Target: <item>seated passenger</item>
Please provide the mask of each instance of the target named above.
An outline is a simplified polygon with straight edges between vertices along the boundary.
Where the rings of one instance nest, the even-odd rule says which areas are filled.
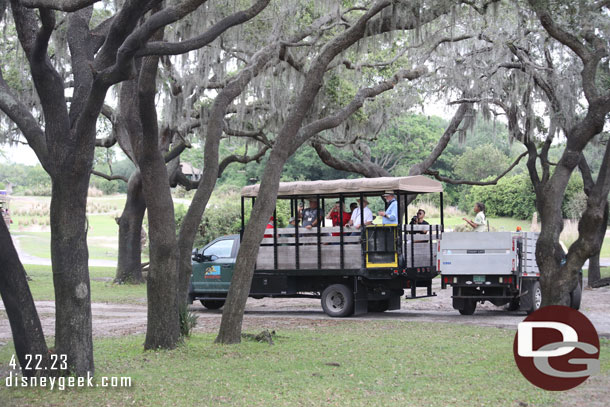
[[[266,224],[266,229],[273,229],[274,227],[274,218],[275,217],[271,216],[267,225]],[[267,238],[272,238],[273,236],[273,234],[266,234],[262,237]]]
[[[416,215],[412,217],[411,221],[408,223],[411,225],[429,225],[429,223],[428,222],[424,220],[425,215],[425,211],[423,209],[419,209]],[[426,234],[428,232],[426,231],[415,231],[414,233]]]
[[[332,226],[345,226],[349,222],[351,218],[351,214],[345,211],[343,207],[342,216],[343,217],[341,220],[341,205],[340,201],[337,201],[326,217],[326,219],[332,219]],[[338,236],[341,234],[337,232],[333,232],[331,236]]]
[[[302,224],[305,228],[310,229],[313,227],[317,227],[322,218],[321,210],[318,207],[318,203],[316,199],[309,199],[309,208],[303,209],[302,214]]]
[[[467,222],[466,223],[473,228],[475,232],[483,232],[488,231],[487,226],[487,221],[484,213],[485,209],[485,205],[481,202],[477,202],[474,207],[474,211],[476,214],[475,219],[472,221],[465,218],[462,219]]]
[[[360,229],[361,225],[361,209],[364,219],[364,226],[369,225],[373,223],[373,215],[371,210],[367,206],[368,202],[365,197],[362,202],[358,198],[357,202],[361,205],[355,209],[352,213],[350,220],[345,227],[352,227],[356,229]],[[352,235],[359,235],[359,232],[353,232]],[[362,211],[361,207],[365,208]]]

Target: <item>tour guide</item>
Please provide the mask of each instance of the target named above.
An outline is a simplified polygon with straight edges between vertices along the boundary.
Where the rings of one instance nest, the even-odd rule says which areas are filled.
[[[397,224],[397,202],[394,195],[393,191],[386,191],[382,196],[385,201],[389,204],[386,211],[378,211],[379,216],[382,216],[382,224]]]

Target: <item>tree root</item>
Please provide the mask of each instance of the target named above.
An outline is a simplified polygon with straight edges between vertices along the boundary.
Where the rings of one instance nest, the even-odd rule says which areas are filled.
[[[244,333],[240,336],[245,339],[260,342],[266,342],[270,345],[274,345],[273,338],[276,334],[275,330],[274,330],[270,332],[267,330],[265,330],[256,335],[252,334]]]
[[[590,284],[591,287],[594,288],[599,288],[605,286],[610,285],[610,278],[602,278],[604,279],[600,279]]]

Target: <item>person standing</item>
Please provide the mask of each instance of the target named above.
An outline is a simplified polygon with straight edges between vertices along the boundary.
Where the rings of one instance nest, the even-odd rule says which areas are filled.
[[[474,232],[483,232],[487,231],[487,222],[486,217],[484,213],[485,209],[485,205],[481,202],[477,202],[474,207],[474,211],[476,215],[474,220],[470,220],[464,217],[463,219],[468,225],[472,227]]]
[[[379,211],[378,213],[382,218],[382,224],[398,224],[397,202],[394,195],[393,191],[386,191],[382,196],[382,197],[388,205],[386,211]]]

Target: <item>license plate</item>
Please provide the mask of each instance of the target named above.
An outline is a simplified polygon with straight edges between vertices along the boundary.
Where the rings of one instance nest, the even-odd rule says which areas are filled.
[[[474,275],[473,278],[474,283],[484,283],[485,281],[485,276]]]

